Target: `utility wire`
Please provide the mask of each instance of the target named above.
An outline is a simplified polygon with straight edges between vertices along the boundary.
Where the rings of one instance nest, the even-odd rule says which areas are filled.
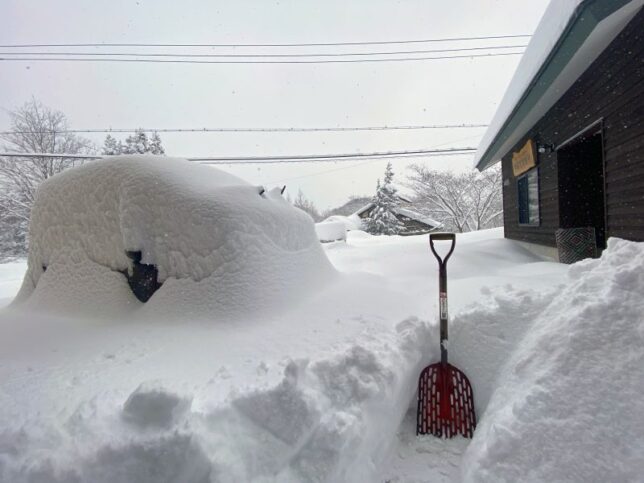
[[[470,154],[476,151],[476,148],[466,147],[462,148],[430,149],[426,150],[394,151],[363,153],[321,154],[305,155],[255,156],[211,157],[193,157],[185,159],[203,164],[260,164],[283,163],[314,162],[333,162],[352,161],[358,159],[378,159],[435,156],[444,156]],[[21,153],[10,152],[6,153],[0,153],[0,157],[35,158],[65,158],[88,159],[100,159],[114,157],[109,155],[92,155],[57,153]]]
[[[312,161],[319,162],[353,160],[358,159],[416,157],[422,156],[443,155],[468,154],[476,151],[476,148],[468,147],[463,148],[455,148],[405,151],[395,151],[364,153],[332,154],[296,155],[244,157],[217,157],[189,158],[189,160],[199,162],[203,164],[236,164],[240,162],[253,163],[305,162]]]
[[[385,45],[398,44],[428,43],[435,42],[467,41],[478,40],[499,39],[520,38],[531,37],[530,33],[513,35],[484,36],[476,37],[438,38],[430,39],[387,41],[338,42],[328,43],[292,43],[270,44],[196,44],[186,43],[174,44],[152,43],[148,44],[144,43],[74,43],[52,44],[14,44],[0,45],[0,48],[24,48],[47,47],[295,47],[328,46]]]
[[[318,158],[273,158],[265,159],[261,158],[253,159],[232,161],[226,158],[185,158],[190,161],[197,162],[204,165],[233,165],[253,164],[257,165],[270,164],[288,164],[341,162],[339,163],[349,162],[361,159],[373,160],[388,159],[419,158],[445,156],[472,155],[476,150],[470,151],[438,152],[397,153],[383,154],[379,153],[348,157],[333,157],[333,156]]]
[[[337,168],[327,169],[323,171],[318,171],[314,173],[308,174],[304,174],[300,176],[295,176],[288,178],[283,178],[278,180],[265,182],[267,184],[280,184],[300,179],[310,178],[314,178],[338,171],[344,171],[350,169],[358,168],[361,166],[365,166],[368,164],[372,164],[378,161],[382,160],[377,158],[348,166],[342,166],[341,168]],[[469,139],[473,139],[475,137],[481,137],[479,136],[470,136],[469,138],[465,138],[461,140]],[[440,144],[434,147],[442,146],[446,145],[445,144]],[[449,156],[456,156],[456,154],[449,154]],[[471,153],[463,153],[468,155]]]
[[[316,172],[310,174],[297,176],[284,179],[284,178],[277,180],[267,182],[268,185],[275,184],[279,184],[295,180],[316,177],[334,172],[352,169],[374,163],[374,162],[381,161],[381,159],[376,158],[348,166],[344,166]],[[466,138],[461,138],[451,142],[455,142],[469,140],[481,137],[478,135],[476,136],[470,136]],[[435,145],[427,149],[433,149],[450,143],[443,143],[441,144]],[[463,153],[466,155],[470,155],[472,153]]]
[[[4,157],[31,158],[53,158],[88,159],[100,159],[106,157],[103,155],[79,154],[59,153],[30,153],[8,152],[0,152],[0,157]]]
[[[164,63],[187,64],[319,64],[342,63],[398,62],[416,61],[477,58],[478,57],[492,57],[501,56],[522,55],[523,52],[505,52],[503,53],[495,53],[464,55],[429,57],[416,57],[367,59],[319,60],[243,60],[239,61],[219,60],[183,60],[173,59],[169,60],[161,59],[89,58],[70,58],[14,57],[12,58],[0,57],[0,61],[56,62],[110,62],[133,63]]]
[[[174,53],[148,53],[138,52],[134,53],[120,52],[4,52],[0,52],[0,56],[10,56],[31,55],[52,56],[56,55],[81,57],[86,56],[109,57],[150,57],[193,58],[268,58],[319,57],[341,57],[364,56],[389,55],[403,55],[437,53],[445,53],[469,51],[491,50],[525,48],[528,45],[506,45],[502,46],[496,46],[464,48],[396,51],[331,53],[266,54],[214,54]]]
[[[335,132],[358,131],[414,130],[437,129],[455,129],[484,128],[488,126],[487,124],[436,124],[432,125],[412,125],[388,126],[325,127],[295,128],[290,127],[282,128],[261,128],[257,127],[245,128],[166,128],[154,129],[132,128],[82,129],[71,129],[51,131],[46,130],[42,131],[0,131],[0,135],[15,134],[55,134],[78,133],[129,133],[133,132],[160,133],[200,133],[221,132],[225,133],[230,132]]]

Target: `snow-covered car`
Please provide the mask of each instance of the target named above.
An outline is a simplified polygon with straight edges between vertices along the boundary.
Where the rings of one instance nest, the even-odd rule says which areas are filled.
[[[65,308],[76,312],[111,313],[139,308],[145,301],[145,310],[167,315],[235,315],[277,304],[285,304],[323,278],[333,276],[334,272],[318,242],[313,223],[309,217],[283,199],[279,189],[267,191],[218,169],[175,158],[148,156],[122,156],[94,162],[61,173],[42,184],[37,193],[31,216],[28,269],[15,304],[29,304],[48,309]]]

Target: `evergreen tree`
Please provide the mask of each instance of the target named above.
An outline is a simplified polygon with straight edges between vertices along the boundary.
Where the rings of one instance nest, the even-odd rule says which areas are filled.
[[[165,155],[165,151],[162,145],[161,137],[155,131],[149,139],[147,135],[143,130],[137,129],[133,135],[127,137],[124,145],[120,140],[118,141],[108,134],[105,140],[102,154],[107,155],[132,154],[144,154]]]
[[[114,138],[108,134],[106,137],[102,151],[102,155],[117,155],[122,154],[123,150],[122,143]]]
[[[397,190],[392,183],[394,174],[391,163],[388,163],[385,172],[385,176],[383,184],[378,179],[376,193],[372,200],[373,206],[370,215],[365,221],[365,227],[367,232],[376,235],[394,235],[399,234],[402,228],[402,223],[395,217],[395,209],[398,204]]]
[[[149,147],[149,153],[156,155],[164,155],[165,151],[162,145],[161,139],[157,132],[154,132],[150,140]]]
[[[125,141],[124,154],[144,154],[150,152],[149,141],[146,133],[139,129],[135,131],[134,135],[128,136]]]

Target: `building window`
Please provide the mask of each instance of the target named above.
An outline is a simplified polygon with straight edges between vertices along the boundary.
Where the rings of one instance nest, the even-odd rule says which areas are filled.
[[[538,173],[538,168],[534,168],[517,179],[518,188],[519,225],[539,226],[539,196]]]

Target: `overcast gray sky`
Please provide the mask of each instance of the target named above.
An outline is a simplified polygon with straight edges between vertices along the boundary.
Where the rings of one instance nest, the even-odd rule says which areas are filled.
[[[49,106],[65,112],[73,128],[268,127],[307,127],[489,123],[521,56],[493,57],[405,62],[282,65],[228,65],[0,62],[0,127],[8,127],[7,109],[15,108],[33,96]],[[423,0],[227,1],[169,1],[3,0],[0,4],[0,18],[4,19],[0,40],[2,44],[33,43],[296,43],[388,41],[523,34],[532,34],[549,0]],[[476,146],[485,129],[468,129],[379,132],[162,134],[167,154],[182,156],[261,155],[343,153],[405,150],[459,146]],[[293,196],[299,188],[321,209],[339,205],[353,195],[371,195],[387,161],[354,162],[222,167],[253,183],[270,186],[285,183]],[[427,49],[524,44],[528,39],[358,47],[346,47],[201,49],[197,52],[292,53]],[[409,163],[420,162],[442,169],[461,171],[470,168],[472,155],[414,160],[393,160],[395,174],[400,182]],[[90,135],[100,145],[105,135]],[[162,47],[155,52],[171,51]]]

